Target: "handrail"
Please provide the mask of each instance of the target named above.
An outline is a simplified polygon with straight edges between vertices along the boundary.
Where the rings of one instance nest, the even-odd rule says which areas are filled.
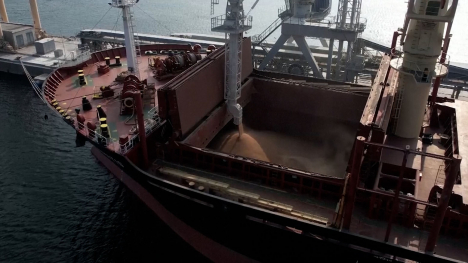
[[[93,141],[97,143],[100,143],[105,142],[105,146],[107,147],[112,144],[112,148],[116,153],[115,148],[115,147],[112,142],[111,138],[107,138],[103,136],[96,131],[93,131],[88,128],[84,123],[82,124],[78,122],[76,117],[72,117],[73,123],[69,124],[76,129],[76,131],[80,132],[84,131],[84,135],[82,132],[82,134]],[[93,137],[90,136],[90,132],[94,133]]]
[[[154,107],[147,112],[152,116],[158,113],[158,107]]]
[[[436,62],[436,63],[435,67],[431,69],[427,69],[427,74],[425,71],[418,63],[418,62],[411,61],[406,59],[405,60],[403,55],[399,57],[395,58],[397,62],[397,65],[401,67],[396,69],[407,74],[413,75],[415,79],[416,82],[423,83],[430,83],[435,76],[435,70],[439,67],[446,66],[446,64],[444,63]]]
[[[278,18],[271,24],[261,33],[252,37],[252,41],[255,42],[256,45],[259,45],[265,41],[278,27],[282,24],[284,20],[280,18]]]
[[[71,58],[71,54],[70,57],[70,59],[64,59],[64,62],[60,65],[65,66],[72,66],[77,65],[86,61],[90,59],[92,54],[90,50],[85,50],[75,57],[77,58]]]
[[[112,0],[112,5],[117,6],[121,6],[125,4],[132,5],[136,4],[137,2],[138,4],[138,0]]]
[[[211,29],[216,28],[224,25],[224,23],[227,19],[225,14],[224,14],[222,15],[221,15],[211,18]],[[246,16],[239,20],[241,22],[240,27],[251,27],[252,25],[252,20],[253,20],[252,16]]]
[[[431,207],[437,207],[437,205],[424,201],[416,199],[417,198],[407,196],[405,195],[399,195],[399,199],[410,202]],[[370,189],[358,187],[357,189],[360,191],[365,192],[382,195],[388,198],[394,198],[394,195],[391,194],[386,192]]]
[[[291,24],[303,25],[316,26],[321,26],[331,28],[336,23],[329,20],[328,21],[326,20],[319,21],[311,20],[293,19],[293,17],[289,17],[285,19],[282,21]],[[323,21],[327,21],[328,22],[323,22]]]
[[[353,23],[349,22],[345,23],[342,27],[340,24],[336,24],[337,26],[337,28],[343,29],[354,30],[359,32],[363,32],[366,29],[367,25],[367,19],[361,17],[358,23]]]
[[[449,66],[450,64],[451,58],[452,57],[445,52],[443,52],[442,51],[441,56],[438,57],[437,62],[438,63]],[[443,59],[443,63],[442,61]]]
[[[123,155],[130,151],[134,146],[134,141],[139,138],[139,135],[137,134],[133,136],[126,142],[126,143],[122,145],[121,143],[120,148],[120,154]]]
[[[147,112],[152,116],[154,116],[151,122],[147,121],[150,119],[145,120],[145,134],[148,136],[150,134],[163,124],[157,113],[159,108],[155,107],[151,109]],[[125,144],[121,144],[120,153],[122,155],[126,154],[129,151],[135,146],[134,141],[139,138],[139,134],[137,133],[128,140]]]
[[[386,149],[402,152],[407,152],[410,154],[419,155],[432,158],[443,160],[452,160],[453,158],[446,157],[442,155],[440,155],[424,152],[410,149],[408,150],[401,148],[393,146],[377,143],[365,141],[364,143],[365,145],[374,146]]]

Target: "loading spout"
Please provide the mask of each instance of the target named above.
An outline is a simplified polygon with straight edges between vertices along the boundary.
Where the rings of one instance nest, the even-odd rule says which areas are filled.
[[[227,100],[228,110],[233,116],[234,122],[242,131],[242,107],[237,103],[237,99],[240,97],[242,84],[242,52],[243,32],[244,32],[252,28],[251,24],[252,18],[244,15],[243,4],[244,0],[228,0],[226,7],[226,14],[223,16],[212,18],[212,31],[228,34],[229,39],[226,45],[225,60],[225,76],[226,80],[224,90],[224,98]]]
[[[243,109],[241,105],[236,102],[238,101],[231,100],[229,101],[228,102],[228,110],[233,116],[233,120],[235,125],[239,125],[243,123],[242,122]]]

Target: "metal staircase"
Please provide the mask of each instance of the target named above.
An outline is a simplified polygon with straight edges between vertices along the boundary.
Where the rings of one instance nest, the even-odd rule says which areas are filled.
[[[257,35],[252,36],[252,40],[254,45],[259,45],[265,41],[274,31],[279,28],[288,17],[284,19],[278,17],[274,22],[267,27],[264,31]]]
[[[422,207],[418,207],[416,210],[416,216],[415,225],[419,227],[421,229],[426,231],[430,231],[432,228],[435,218],[437,210],[437,208],[428,206],[424,206]]]
[[[255,49],[256,46],[261,47],[265,55],[269,52],[269,49],[264,45],[264,41],[284,23],[284,21],[285,21],[291,17],[291,14],[289,13],[289,9],[286,9],[286,11],[281,12],[281,8],[279,11],[280,14],[279,17],[268,26],[264,31],[259,34],[252,36],[252,43]]]

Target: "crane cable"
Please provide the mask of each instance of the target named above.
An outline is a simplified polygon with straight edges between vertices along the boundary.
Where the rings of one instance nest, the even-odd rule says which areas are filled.
[[[163,24],[156,19],[141,8],[137,5],[134,6],[137,7],[140,11],[146,15],[151,19],[157,24],[160,26],[161,26],[170,33],[171,31],[168,27]]]
[[[42,94],[41,90],[28,71],[23,62],[21,58],[19,58],[19,60],[22,66],[24,72],[28,79],[28,80],[33,88],[34,91],[41,100],[43,103],[47,105],[47,103],[44,98],[41,94]],[[55,112],[55,115],[52,116],[54,116],[62,118],[62,116],[57,111],[53,111]],[[46,114],[45,116],[47,116]]]
[[[93,27],[91,30],[93,30],[104,18],[112,8],[112,5],[105,13],[101,18]]]
[[[42,101],[42,102],[46,103],[44,99],[40,94],[40,89],[35,82],[27,70],[21,58],[19,58],[19,60],[26,75],[28,79],[28,80],[33,88],[33,89],[37,95]]]
[[[260,0],[256,0],[249,11],[248,12],[246,16],[247,18],[251,12],[256,6]]]

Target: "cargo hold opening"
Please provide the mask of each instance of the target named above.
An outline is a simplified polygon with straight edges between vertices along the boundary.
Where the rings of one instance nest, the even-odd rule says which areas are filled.
[[[222,129],[206,147],[218,151],[281,165],[289,168],[343,178],[346,169],[361,115],[367,98],[357,94],[313,87],[306,85],[296,85],[272,80],[255,78],[254,83],[254,91],[249,103],[245,106],[243,117],[244,134],[239,138],[238,128],[231,122]]]

